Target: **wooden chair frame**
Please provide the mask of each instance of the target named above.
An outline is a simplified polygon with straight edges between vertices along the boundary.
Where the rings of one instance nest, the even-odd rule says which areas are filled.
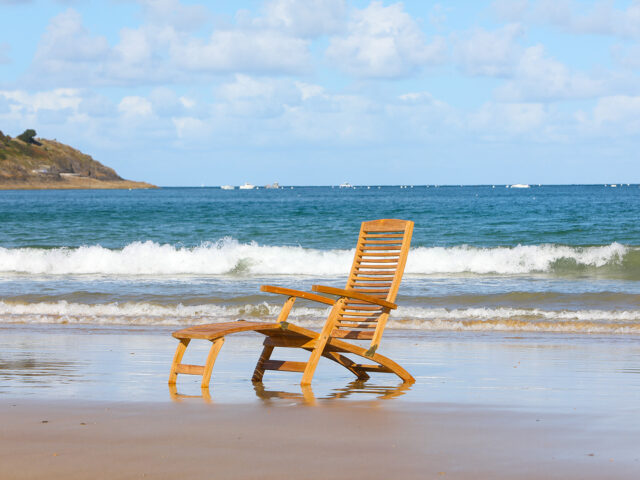
[[[358,380],[368,380],[368,372],[394,373],[406,383],[414,383],[414,379],[406,370],[392,360],[377,353],[390,311],[397,308],[395,300],[405,267],[413,229],[413,222],[393,219],[382,219],[362,223],[358,242],[348,281],[345,289],[316,285],[311,288],[315,292],[338,296],[336,300],[314,293],[267,285],[261,286],[261,291],[283,295],[287,297],[275,323],[239,321],[197,326],[176,331],[172,335],[179,340],[170,370],[169,385],[175,385],[178,374],[202,375],[201,388],[208,388],[215,361],[227,335],[247,331],[254,331],[265,335],[263,349],[253,373],[252,382],[261,382],[266,370],[302,372],[301,386],[310,385],[320,358],[324,357],[344,367],[356,376]],[[297,298],[333,306],[321,331],[317,332],[294,325],[286,321]],[[204,339],[212,342],[205,365],[192,365],[180,363],[191,339]],[[301,348],[310,352],[309,360],[305,362],[272,360],[271,355],[276,347]],[[371,340],[368,349],[346,340]],[[349,358],[348,353],[364,358],[373,363],[358,363]]]

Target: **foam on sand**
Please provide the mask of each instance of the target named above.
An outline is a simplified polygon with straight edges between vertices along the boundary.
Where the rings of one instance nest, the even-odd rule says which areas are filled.
[[[388,327],[394,329],[488,331],[492,330],[565,332],[610,334],[615,333],[640,334],[640,310],[550,310],[502,307],[496,308],[460,308],[456,309],[417,307],[399,307],[391,316]],[[232,305],[209,304],[205,305],[159,305],[148,303],[136,303],[82,304],[63,301],[53,302],[27,303],[0,301],[0,323],[44,324],[48,323],[69,324],[126,325],[157,325],[178,326],[225,322],[243,319],[274,322],[281,307],[281,303],[271,304],[264,302],[258,304]],[[329,312],[329,308],[297,307],[292,311],[291,320],[301,326],[315,328],[321,327]]]

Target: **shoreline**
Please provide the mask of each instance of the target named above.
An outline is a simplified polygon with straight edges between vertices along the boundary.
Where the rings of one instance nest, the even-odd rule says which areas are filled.
[[[160,187],[144,182],[124,180],[118,181],[105,181],[84,177],[80,178],[70,177],[63,181],[55,182],[40,182],[36,181],[16,182],[0,182],[0,190],[68,190],[91,189],[99,190],[118,189],[155,189]]]
[[[180,375],[176,391],[167,386],[169,368],[176,342],[170,335],[173,327],[78,325],[32,325],[0,324],[0,418],[3,426],[0,438],[0,460],[3,480],[46,478],[51,479],[119,478],[262,479],[298,478],[321,479],[422,478],[478,479],[636,479],[640,471],[640,454],[636,448],[640,432],[640,371],[634,359],[640,358],[640,346],[635,339],[609,336],[546,334],[514,335],[508,332],[475,333],[387,331],[380,351],[399,362],[416,377],[416,383],[406,387],[390,375],[376,374],[369,382],[354,382],[348,371],[320,362],[311,390],[299,387],[299,374],[271,371],[260,385],[249,380],[263,341],[259,334],[230,335],[216,363],[210,390],[203,392],[196,377]],[[197,364],[206,357],[209,341],[193,342],[184,361]],[[304,358],[307,353],[287,350],[275,358]]]

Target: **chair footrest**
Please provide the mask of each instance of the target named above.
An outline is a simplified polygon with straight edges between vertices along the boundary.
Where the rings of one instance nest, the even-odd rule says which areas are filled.
[[[176,366],[175,372],[179,374],[202,375],[204,374],[205,367],[200,365],[180,364]]]
[[[373,364],[352,364],[352,368],[363,371],[372,372],[378,372],[393,373],[393,371],[387,367],[381,365]]]
[[[268,360],[264,362],[263,368],[266,370],[289,371],[292,372],[303,372],[307,366],[307,362],[286,361],[272,360]]]

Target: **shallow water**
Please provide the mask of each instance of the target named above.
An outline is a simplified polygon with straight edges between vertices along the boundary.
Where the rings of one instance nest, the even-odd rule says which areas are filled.
[[[509,189],[502,186],[444,187],[426,186],[343,189],[327,187],[300,187],[279,190],[227,191],[211,188],[174,188],[140,191],[0,191],[0,323],[60,323],[146,325],[182,325],[235,319],[272,319],[282,299],[258,292],[263,283],[306,289],[317,283],[343,287],[361,220],[384,217],[413,219],[416,224],[406,272],[389,328],[450,331],[539,331],[631,335],[640,335],[640,189],[635,185],[613,188],[602,186],[533,186],[528,189]],[[292,318],[305,326],[318,326],[327,310],[301,301]]]
[[[349,372],[324,360],[320,362],[310,392],[299,387],[300,373],[266,372],[263,385],[252,385],[251,374],[261,348],[262,335],[238,334],[228,338],[215,366],[208,398],[203,399],[198,376],[179,375],[177,391],[172,393],[167,384],[169,368],[176,342],[165,327],[120,327],[44,326],[4,326],[0,330],[0,394],[7,398],[61,399],[70,398],[105,401],[169,401],[173,400],[210,401],[217,403],[263,403],[281,405],[343,401],[453,403],[512,409],[608,414],[614,412],[639,426],[640,384],[640,346],[635,339],[622,336],[571,335],[551,333],[511,335],[497,332],[473,333],[388,331],[380,351],[401,364],[417,379],[412,386],[402,385],[394,375],[374,374],[366,383],[357,383]],[[209,342],[193,341],[183,362],[201,364],[206,356]],[[305,361],[309,353],[287,349],[277,351],[273,358]]]

